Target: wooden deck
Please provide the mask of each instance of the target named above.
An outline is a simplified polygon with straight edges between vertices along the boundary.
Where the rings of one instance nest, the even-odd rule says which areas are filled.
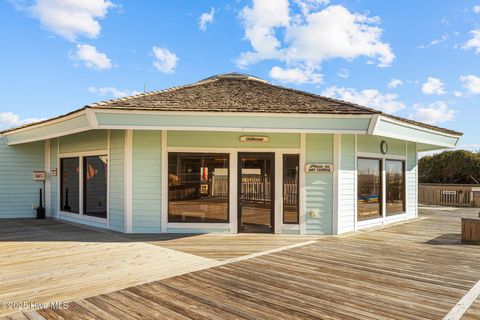
[[[442,319],[480,278],[480,246],[462,245],[460,241],[460,216],[471,217],[477,215],[477,210],[460,209],[424,209],[421,219],[342,237],[329,237],[310,244],[268,254],[253,256],[247,259],[216,261],[220,264],[202,270],[130,287],[124,289],[71,302],[68,309],[59,310],[50,308],[38,310],[36,314],[48,319],[235,319],[243,318],[290,319]],[[478,299],[464,315],[464,319],[477,319],[480,302]],[[174,240],[180,243],[188,238]],[[206,249],[195,249],[201,253]],[[22,313],[15,317],[25,317]]]

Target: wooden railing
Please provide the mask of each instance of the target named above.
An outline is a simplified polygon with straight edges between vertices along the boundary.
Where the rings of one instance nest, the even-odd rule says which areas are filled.
[[[469,207],[480,207],[480,185],[471,185],[449,184],[419,184],[419,203],[446,206]]]

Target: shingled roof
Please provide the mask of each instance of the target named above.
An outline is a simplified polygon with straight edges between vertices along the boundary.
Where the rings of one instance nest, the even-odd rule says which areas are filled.
[[[83,108],[101,109],[136,110],[174,112],[231,112],[266,113],[299,114],[343,114],[347,115],[376,114],[430,129],[450,134],[461,135],[462,133],[386,114],[378,110],[355,104],[302,91],[271,84],[259,78],[244,74],[234,73],[228,73],[211,77],[195,83],[118,99],[108,100],[87,105]],[[10,129],[2,132],[7,132],[16,129]]]

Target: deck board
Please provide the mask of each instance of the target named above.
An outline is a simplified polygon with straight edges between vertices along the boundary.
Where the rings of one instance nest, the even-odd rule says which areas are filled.
[[[480,251],[478,246],[460,244],[460,216],[476,216],[476,210],[460,209],[456,210],[422,209],[422,219],[341,237],[329,237],[312,244],[212,267],[207,269],[128,288],[118,292],[105,294],[74,302],[74,306],[87,303],[94,304],[97,309],[88,309],[85,319],[93,312],[97,318],[104,319],[110,316],[120,318],[149,319],[164,313],[166,318],[220,319],[257,318],[272,319],[442,319],[480,278]],[[479,319],[480,297],[464,315],[463,319]],[[82,317],[82,313],[75,309],[62,311],[62,317],[71,312]],[[56,310],[38,310],[47,319]]]

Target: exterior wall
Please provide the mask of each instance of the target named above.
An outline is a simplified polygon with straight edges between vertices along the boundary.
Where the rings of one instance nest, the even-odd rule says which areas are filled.
[[[306,200],[306,234],[332,234],[333,204],[333,173],[307,173],[305,178]],[[333,163],[333,134],[306,134],[306,163],[313,162]],[[318,217],[312,217],[310,212],[315,209],[319,211]]]
[[[162,135],[161,131],[139,131],[137,130],[133,132],[133,175],[132,198],[132,232],[137,233],[161,233],[162,175],[161,169],[162,153],[161,147],[162,143]]]
[[[406,200],[407,218],[415,218],[418,214],[417,210],[418,200],[418,176],[417,157],[416,144],[412,142],[407,142],[407,151],[406,174]]]
[[[124,232],[124,175],[124,161],[125,139],[125,130],[111,130],[110,135],[110,144],[109,167],[110,171],[109,178],[109,228],[117,231]]]
[[[356,137],[353,135],[342,135],[340,142],[340,163],[338,182],[339,189],[338,232],[343,233],[353,231],[355,230],[355,219],[356,197]]]
[[[240,133],[234,132],[212,132],[198,131],[194,132],[190,131],[168,131],[168,147],[192,147],[215,148],[300,148],[300,134],[292,133],[266,133],[244,132]],[[245,135],[251,135],[268,136],[271,140],[268,142],[261,143],[251,142],[240,142],[240,137]]]
[[[388,150],[387,155],[403,156],[406,154],[405,145],[405,140],[400,140],[378,136],[358,135],[357,138],[357,151],[360,152],[374,154],[380,154],[380,156],[383,156],[380,151],[380,144],[382,140],[386,141],[388,145]]]
[[[59,187],[58,178],[54,176],[50,176],[48,172],[47,174],[50,180],[50,205],[51,203],[50,210],[50,217],[58,217],[59,212],[58,203],[58,197]],[[58,155],[58,138],[50,140],[50,169],[57,169],[57,175],[59,174]]]
[[[0,138],[0,218],[31,218],[36,216],[36,211],[32,209],[32,205],[38,206],[39,202],[39,189],[43,187],[43,182],[32,180],[32,172],[37,170],[42,171],[45,169],[45,145],[43,141],[15,146],[7,146],[4,139]]]

